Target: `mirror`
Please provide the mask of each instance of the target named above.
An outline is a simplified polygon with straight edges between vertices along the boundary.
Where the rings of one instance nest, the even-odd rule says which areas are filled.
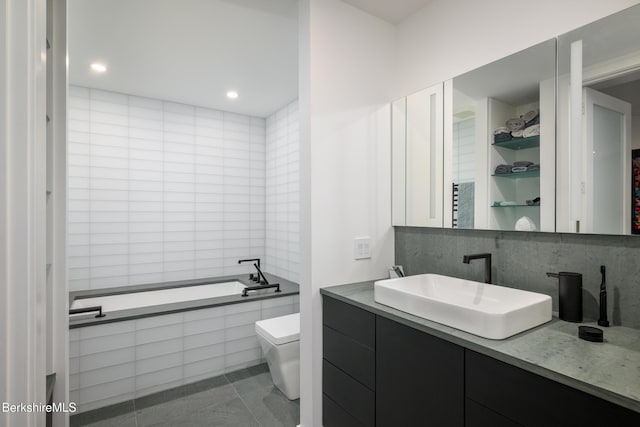
[[[640,6],[635,6],[558,37],[558,92],[557,211],[557,231],[606,234],[640,234],[640,26]]]
[[[439,84],[415,93],[392,103],[392,145],[393,209],[392,216],[394,225],[434,227],[443,227],[443,171],[443,85]]]
[[[555,231],[555,62],[556,44],[552,39],[454,78],[445,84],[445,174],[444,179],[445,197],[445,227],[479,229],[537,231]]]

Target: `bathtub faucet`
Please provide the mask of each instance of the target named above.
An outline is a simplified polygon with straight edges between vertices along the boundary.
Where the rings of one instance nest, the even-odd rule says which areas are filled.
[[[260,265],[261,260],[259,258],[257,259],[243,259],[238,261],[238,265],[247,262],[257,262],[257,264],[254,263],[258,272],[257,274],[251,273],[250,272],[249,280],[259,283],[260,283],[261,276]]]

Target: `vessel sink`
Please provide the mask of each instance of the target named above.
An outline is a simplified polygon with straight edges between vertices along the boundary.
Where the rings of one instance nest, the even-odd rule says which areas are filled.
[[[392,279],[376,281],[374,285],[374,301],[402,311],[473,334],[486,338],[498,340],[506,338],[549,321],[552,317],[552,300],[548,295],[434,274],[425,274]]]

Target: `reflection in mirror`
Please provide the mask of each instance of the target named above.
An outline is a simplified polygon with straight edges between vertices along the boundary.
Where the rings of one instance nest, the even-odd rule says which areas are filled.
[[[640,163],[634,156],[634,150],[640,149],[640,26],[640,5],[630,8],[558,37],[558,134],[557,231],[608,234],[640,234],[640,179],[638,175]],[[572,117],[576,124],[570,125]]]
[[[555,38],[455,78],[446,85],[445,180],[445,226],[457,228],[539,231],[554,231],[555,194],[554,189],[555,172],[554,163],[555,138]]]

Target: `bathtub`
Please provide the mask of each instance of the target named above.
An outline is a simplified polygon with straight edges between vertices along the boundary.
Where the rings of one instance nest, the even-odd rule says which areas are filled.
[[[101,306],[104,314],[125,310],[183,302],[188,301],[194,301],[226,296],[236,295],[240,295],[246,286],[239,281],[230,281],[209,284],[209,283],[197,285],[187,286],[165,289],[160,289],[119,294],[114,294],[92,297],[75,298],[71,305],[71,309],[85,308],[95,306]]]
[[[95,313],[70,317],[70,347],[69,352],[70,400],[77,403],[79,412],[84,412],[262,363],[262,352],[255,333],[254,321],[299,312],[298,285],[269,274],[268,280],[280,283],[282,292],[274,294],[273,289],[250,293],[250,297],[241,297],[241,292],[247,282],[238,278],[227,278],[204,281],[190,281],[128,287],[95,291],[80,291],[71,294],[70,307],[74,308],[101,305],[105,314],[104,318],[95,318]]]

